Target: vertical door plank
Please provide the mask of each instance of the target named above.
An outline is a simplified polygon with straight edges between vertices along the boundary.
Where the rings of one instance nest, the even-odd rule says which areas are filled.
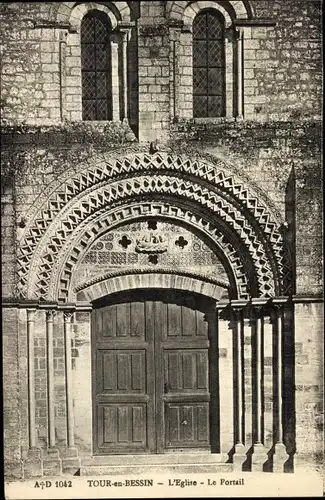
[[[198,425],[197,423],[198,435],[198,441],[204,442],[208,442],[209,438],[209,418],[208,405],[203,406],[203,405],[197,407],[197,419]]]
[[[181,307],[175,304],[174,304],[169,303],[167,307],[168,307],[168,336],[181,336],[182,332],[182,322]]]
[[[102,317],[101,324],[102,322],[102,330],[103,334],[101,334],[105,337],[115,337],[116,335],[116,324],[117,320],[116,315],[116,307],[114,304],[113,306],[109,306],[104,309],[97,311],[101,313]]]
[[[131,337],[137,337],[142,338],[144,337],[145,321],[145,302],[132,302],[130,305],[130,333]]]
[[[133,352],[131,355],[131,384],[132,390],[144,392],[144,388],[143,379],[145,370],[144,361],[144,357],[145,357],[143,352]]]
[[[197,310],[196,313],[196,332],[198,336],[207,337],[208,335],[208,321],[205,320],[205,314],[202,312]]]
[[[208,353],[205,351],[206,352],[202,352],[196,353],[197,381],[197,388],[200,389],[204,389],[208,390]]]
[[[116,358],[112,351],[107,351],[102,353],[101,357],[103,362],[102,379],[102,386],[104,391],[113,391],[117,389],[116,380]]]
[[[102,310],[99,309],[94,311],[95,321],[96,335],[99,339],[103,334],[103,329],[102,314]]]
[[[181,386],[180,382],[181,372],[181,365],[178,352],[166,352],[166,356],[168,360],[168,378],[166,381],[168,389],[175,391],[179,390]]]
[[[132,442],[137,442],[142,443],[144,439],[143,438],[143,432],[145,424],[144,419],[145,417],[144,412],[144,408],[141,406],[134,406],[132,409]]]
[[[182,389],[194,389],[196,386],[196,370],[194,357],[192,352],[188,352],[184,351],[186,352],[181,353],[182,365]]]
[[[125,337],[130,335],[130,303],[126,303],[124,304],[118,304],[117,307],[117,337]]]
[[[98,409],[100,412],[104,412],[104,443],[116,443],[117,439],[117,407],[113,405]]]
[[[125,443],[129,442],[129,434],[128,430],[129,426],[129,406],[125,405],[123,406],[119,406],[118,409],[118,442],[121,443]]]
[[[154,317],[154,303],[151,301],[146,301],[145,306],[145,339],[147,343],[145,373],[145,379],[147,386],[147,392],[149,399],[146,410],[146,418],[148,449],[152,452],[156,452],[156,427],[155,423],[156,417],[155,402],[156,394],[155,369],[156,371],[155,362],[154,339],[154,330],[155,326]]]
[[[181,422],[181,441],[193,441],[194,439],[194,425],[193,406],[189,406],[185,405],[181,408],[181,415],[182,413]]]
[[[170,405],[168,410],[167,415],[168,422],[166,422],[166,425],[168,429],[168,434],[169,442],[173,443],[174,442],[178,442],[180,439],[180,414],[179,407]]]
[[[125,353],[118,353],[116,354],[117,360],[117,389],[120,390],[126,391],[130,386],[129,360],[129,355]]]
[[[196,336],[196,327],[197,329],[196,320],[196,311],[184,306],[181,306],[182,316],[182,336]]]

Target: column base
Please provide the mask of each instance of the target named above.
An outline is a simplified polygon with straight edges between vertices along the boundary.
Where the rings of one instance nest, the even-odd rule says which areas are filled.
[[[42,477],[43,473],[43,461],[41,457],[41,448],[31,448],[27,450],[24,454],[25,454],[23,466],[24,479],[35,477]]]
[[[236,444],[235,447],[235,451],[233,457],[233,470],[236,471],[242,471],[244,462],[247,460],[247,456],[245,452],[245,446],[242,444]]]
[[[70,475],[74,475],[80,470],[81,464],[81,459],[78,457],[74,458],[63,458],[62,461],[62,473],[68,474]]]
[[[78,450],[76,447],[72,447],[62,446],[63,447],[59,447],[59,452],[60,458],[64,459],[67,458],[78,458]]]
[[[262,472],[263,471],[263,467],[268,458],[267,452],[263,444],[254,444],[253,447],[253,451],[251,461],[251,471],[258,471]]]
[[[5,480],[10,479],[10,480],[23,479],[24,474],[23,469],[23,461],[21,460],[10,462],[8,460],[4,460],[4,476]]]
[[[274,447],[273,462],[273,472],[280,473],[284,472],[284,465],[287,461],[289,457],[289,455],[287,454],[285,445],[282,443],[276,443]]]
[[[52,458],[50,459],[59,458],[59,449],[56,447],[51,447],[43,449],[42,450],[42,457],[45,459]]]
[[[46,476],[60,475],[62,472],[62,462],[59,456],[59,451],[56,447],[52,447],[43,450],[43,475]]]

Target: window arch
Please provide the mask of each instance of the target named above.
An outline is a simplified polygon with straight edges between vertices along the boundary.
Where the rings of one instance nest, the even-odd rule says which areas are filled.
[[[110,41],[112,28],[109,18],[102,12],[95,10],[89,12],[82,18],[80,35],[81,39],[81,66],[82,88],[82,116],[83,120],[112,120],[112,68],[111,62],[112,58]]]
[[[200,11],[196,16],[193,23],[193,116],[198,118],[209,117],[222,117],[226,115],[226,82],[225,59],[225,22],[223,16],[213,9]]]

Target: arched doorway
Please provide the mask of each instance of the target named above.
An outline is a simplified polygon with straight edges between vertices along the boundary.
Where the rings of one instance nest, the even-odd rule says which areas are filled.
[[[113,454],[158,453],[204,451],[219,452],[219,415],[217,333],[214,300],[195,293],[181,290],[153,289],[137,289],[117,293],[96,301],[93,305],[92,328],[93,418],[93,452],[98,455]]]
[[[51,375],[45,379],[49,395],[49,421],[43,427],[50,440],[78,453],[110,455],[143,453],[160,458],[167,451],[208,450],[209,459],[214,460],[219,449],[225,463],[232,449],[236,451],[232,461],[241,467],[253,445],[255,449],[251,467],[258,467],[275,440],[283,446],[281,366],[283,339],[286,332],[286,297],[282,297],[287,269],[283,255],[282,221],[262,193],[258,193],[218,160],[160,152],[153,155],[139,151],[127,155],[107,156],[72,171],[65,172],[33,206],[26,228],[20,230],[19,277],[18,290],[22,298],[37,301],[37,307],[48,310],[41,319],[50,347],[47,352]],[[200,300],[189,308],[187,302],[197,295],[208,297],[214,304],[215,324],[208,321],[204,335],[185,335],[182,328],[174,335],[171,347],[167,347],[162,331],[169,322],[161,319],[162,309],[174,309],[180,314],[209,317],[209,312]],[[89,314],[93,307],[93,322],[111,307],[116,313],[115,332],[121,327],[116,318],[128,319],[128,328],[113,338],[90,325]],[[34,357],[33,335],[41,329],[35,322],[33,310],[28,310],[26,318],[29,342],[29,359]],[[169,390],[169,374],[163,355],[169,348],[173,362],[183,367],[171,370],[171,376],[183,382],[173,390]],[[132,309],[142,308],[142,339],[131,335]],[[95,354],[101,349],[109,356],[108,380]],[[65,348],[56,361],[51,349],[53,336]],[[194,374],[201,370],[209,383],[196,388]],[[138,374],[138,388],[132,389],[132,366],[135,373],[147,373],[144,382]],[[35,430],[40,420],[31,410],[28,417],[30,429]],[[267,405],[266,386],[275,395],[275,402]],[[93,356],[92,365],[96,375],[93,393],[90,360]],[[58,401],[63,408],[62,417],[54,413]],[[192,386],[187,387],[182,370],[189,374]],[[29,384],[29,395],[32,402],[36,386]],[[181,290],[179,297],[170,294],[170,290]],[[146,317],[151,317],[151,328],[147,330]],[[122,389],[118,388],[118,372],[122,378]],[[64,370],[55,372],[54,361]],[[53,310],[59,310],[53,322]],[[98,411],[100,405],[107,410]]]

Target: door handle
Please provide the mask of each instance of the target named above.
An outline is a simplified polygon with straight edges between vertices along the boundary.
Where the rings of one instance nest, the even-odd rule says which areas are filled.
[[[164,386],[164,393],[167,393],[169,389],[168,387],[168,383],[165,383]]]
[[[182,423],[182,425],[186,426],[188,423],[186,420],[183,420]]]

